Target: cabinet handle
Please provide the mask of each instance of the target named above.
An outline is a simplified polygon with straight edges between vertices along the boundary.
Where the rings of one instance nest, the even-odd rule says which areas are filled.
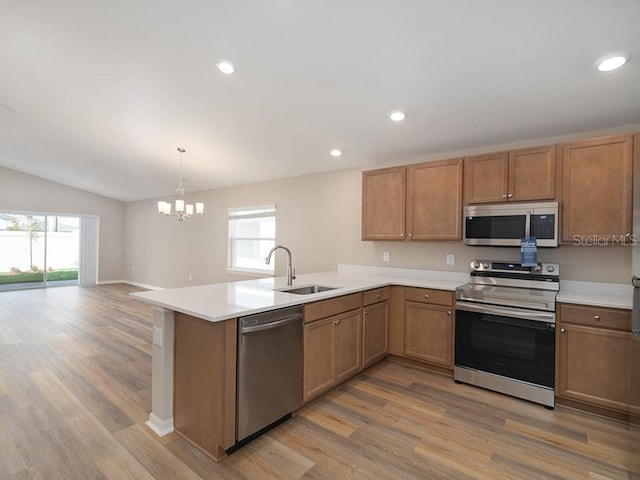
[[[451,315],[452,312],[450,311],[452,310],[448,310],[447,313],[449,315]]]
[[[561,328],[560,332],[564,334],[566,332],[565,328]]]
[[[425,299],[428,299],[430,297],[428,296],[430,295],[426,294],[424,295]]]
[[[411,238],[412,237],[412,233],[409,233],[409,237]]]
[[[382,295],[378,294],[376,296],[377,299],[381,297],[380,296]]]
[[[595,315],[594,318],[597,322],[598,321],[600,320],[600,315]]]
[[[513,194],[508,194],[507,198],[509,198],[513,197]]]
[[[504,199],[505,199],[509,196],[507,194],[503,194],[502,197]]]

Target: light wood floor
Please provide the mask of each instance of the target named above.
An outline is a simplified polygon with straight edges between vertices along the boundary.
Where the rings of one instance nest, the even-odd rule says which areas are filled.
[[[138,289],[125,285],[75,287],[0,293],[0,479],[261,479],[265,478],[302,479],[520,479],[640,479],[640,434],[616,422],[562,408],[551,411],[529,403],[473,387],[455,384],[451,379],[386,360],[307,407],[286,423],[216,465],[175,434],[158,439],[144,424],[150,410],[151,308],[128,298],[128,293]]]

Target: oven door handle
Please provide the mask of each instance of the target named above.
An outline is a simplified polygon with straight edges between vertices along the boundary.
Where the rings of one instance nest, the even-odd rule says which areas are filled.
[[[501,316],[518,318],[547,323],[555,323],[555,313],[551,312],[540,312],[493,305],[487,305],[464,302],[457,301],[455,305],[456,310],[475,312]]]

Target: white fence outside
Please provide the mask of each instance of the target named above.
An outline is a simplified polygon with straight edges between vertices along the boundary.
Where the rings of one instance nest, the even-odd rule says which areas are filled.
[[[31,271],[30,258],[30,247],[29,232],[21,231],[0,231],[0,272],[5,273],[16,268],[23,272]],[[47,232],[47,267],[54,270],[78,268],[79,248],[79,230],[72,232]],[[33,265],[42,270],[44,266],[44,247],[45,243],[44,232],[37,232],[37,238],[33,239],[32,245]]]

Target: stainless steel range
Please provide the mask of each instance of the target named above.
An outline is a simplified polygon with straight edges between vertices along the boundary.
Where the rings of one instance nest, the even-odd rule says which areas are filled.
[[[520,263],[477,260],[471,262],[470,282],[456,289],[455,353],[454,381],[471,384],[535,402],[552,408],[554,404],[555,360],[555,311],[556,297],[559,290],[559,265],[542,263],[532,267],[523,267]]]

